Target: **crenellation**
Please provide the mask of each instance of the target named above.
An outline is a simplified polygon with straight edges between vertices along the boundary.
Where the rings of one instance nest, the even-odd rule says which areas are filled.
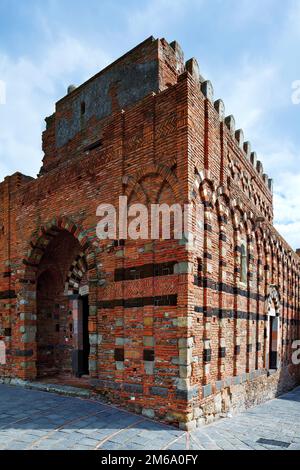
[[[247,142],[244,142],[243,148],[247,159],[250,160],[251,154],[251,143],[249,141],[245,141]]]
[[[262,176],[263,174],[263,166],[261,161],[259,160],[257,160],[256,163],[256,169],[258,173],[258,174]]]
[[[268,187],[272,194],[273,192],[273,179],[269,178],[268,181]]]
[[[235,133],[235,119],[233,115],[228,115],[230,116],[225,117],[225,123],[229,130],[232,135],[236,134]]]
[[[273,226],[273,180],[268,177],[241,129],[236,130],[234,116],[225,116],[225,106],[221,98],[213,102],[213,85],[201,76],[197,61],[193,58],[184,63],[184,55],[178,43],[151,37],[60,100],[53,115],[47,118],[43,139],[44,158],[40,175],[35,179],[16,173],[0,183],[0,338],[8,346],[7,365],[0,365],[0,376],[35,380],[84,374],[91,390],[133,411],[188,429],[271,398],[300,383],[300,369],[292,361],[292,343],[297,337],[300,325],[298,292],[300,279],[299,253],[294,253]],[[196,213],[189,214],[186,234],[180,239],[133,239],[117,232],[112,239],[100,240],[97,234],[99,204],[110,204],[118,210],[119,196],[126,196],[128,204],[192,204]]]
[[[180,74],[184,72],[185,68],[184,53],[180,45],[177,41],[174,41],[170,43],[170,47],[174,50],[177,62],[177,70],[178,74]]]
[[[201,76],[199,66],[197,61],[195,58],[191,58],[185,63],[185,67],[186,71],[190,73],[196,81],[200,83],[204,81],[203,77]]]
[[[262,176],[264,181],[267,186],[268,184],[269,179],[267,174],[265,172]]]
[[[240,129],[235,132],[235,137],[237,141],[240,148],[243,149],[244,147],[244,133],[242,129]]]
[[[212,83],[208,80],[207,80],[202,83],[201,84],[201,89],[206,99],[207,99],[212,103],[214,103],[214,91]]]
[[[256,152],[251,152],[250,159],[250,161],[255,169],[257,162],[257,156]]]
[[[214,104],[214,108],[215,108],[219,116],[219,120],[222,121],[224,121],[225,117],[225,107],[224,103],[221,99],[217,99]]]
[[[76,90],[77,86],[76,88],[76,85],[72,84],[70,85],[69,85],[67,89],[67,93],[68,95],[72,93],[72,92]]]

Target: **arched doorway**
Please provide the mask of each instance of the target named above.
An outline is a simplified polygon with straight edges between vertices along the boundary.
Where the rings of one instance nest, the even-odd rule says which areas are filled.
[[[60,358],[60,335],[62,320],[60,317],[59,307],[57,305],[61,289],[62,281],[60,273],[51,269],[47,269],[39,275],[37,282],[37,333],[36,337],[37,345],[37,372],[38,376],[50,376],[55,375],[59,371],[61,363]]]
[[[266,354],[266,365],[269,370],[277,370],[280,366],[280,351],[281,339],[280,310],[280,298],[278,290],[275,286],[271,286],[269,290],[269,294],[267,298],[267,316],[266,337],[267,341]]]
[[[80,244],[73,234],[66,230],[59,230],[51,239],[44,251],[37,268],[36,299],[36,313],[37,321],[36,336],[37,358],[36,365],[38,377],[74,374],[78,377],[89,374],[89,343],[88,320],[89,312],[87,267],[84,253]]]

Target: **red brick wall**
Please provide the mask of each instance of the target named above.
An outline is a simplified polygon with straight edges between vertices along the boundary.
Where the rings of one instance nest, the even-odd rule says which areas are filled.
[[[256,403],[283,391],[299,381],[299,368],[291,364],[292,342],[299,337],[299,305],[296,300],[299,292],[299,261],[285,242],[278,235],[272,226],[273,211],[270,181],[258,171],[248,158],[242,142],[238,142],[239,134],[228,128],[228,120],[217,112],[217,103],[211,102],[210,95],[200,91],[196,75],[193,81],[190,77],[189,111],[191,115],[189,133],[189,162],[191,173],[190,190],[197,206],[201,206],[198,227],[195,220],[192,230],[198,237],[193,254],[195,275],[200,261],[202,270],[195,282],[190,278],[189,289],[194,294],[190,306],[196,306],[189,331],[190,339],[194,346],[191,360],[190,385],[200,384],[199,394],[191,404],[190,410],[194,420],[191,426],[213,419],[222,413],[242,408]],[[269,329],[266,303],[272,285],[281,298],[279,307],[281,326],[277,334],[280,345],[277,352],[281,358],[281,368],[269,377],[264,373],[268,368],[268,340],[264,332]],[[242,241],[246,242],[248,253],[248,280],[242,284],[240,280],[240,249]],[[290,280],[290,288],[282,275],[283,270],[287,271],[286,275]]]
[[[272,226],[273,208],[269,181],[259,174],[222,114],[216,110],[221,103],[212,103],[206,85],[199,83],[196,63],[189,61],[185,71],[181,48],[176,44],[150,39],[59,102],[43,136],[44,161],[40,176],[33,180],[17,173],[0,184],[0,293],[0,338],[6,341],[8,352],[8,364],[0,369],[0,374],[31,379],[36,376],[39,356],[36,339],[37,324],[39,337],[43,324],[37,304],[37,279],[43,265],[53,258],[50,249],[56,250],[55,261],[64,280],[78,250],[86,260],[89,289],[90,377],[95,389],[137,411],[187,427],[215,418],[222,413],[253,404],[295,384],[299,378],[299,370],[291,365],[292,340],[299,337],[299,261]],[[194,245],[181,240],[126,240],[125,246],[116,246],[110,241],[99,241],[96,235],[98,205],[105,202],[118,206],[119,195],[127,195],[129,203],[193,203],[199,214],[190,216],[189,231],[196,235]],[[129,89],[131,102],[121,110],[122,84],[112,82],[103,103],[110,103],[112,111],[101,119],[88,110],[89,119],[83,118],[81,129],[64,146],[57,130],[62,118],[67,135],[81,96],[89,98],[90,87],[99,80],[117,73],[125,65],[127,71],[140,64],[146,67],[154,61],[157,65],[157,75],[151,75],[154,91],[135,101],[141,90]],[[268,328],[267,303],[270,291],[280,296],[278,307],[282,325],[280,333],[282,368],[268,377],[266,357],[269,342],[264,330]],[[248,280],[240,282],[241,244],[244,240],[248,247]],[[69,232],[74,244],[65,251],[58,248],[62,230]],[[136,270],[135,278],[118,278],[117,273],[128,273],[131,268]],[[67,310],[68,298],[58,295],[57,304]],[[43,289],[38,290],[38,304],[48,303]],[[68,327],[69,319],[61,314],[62,332]],[[93,149],[89,148],[94,141],[100,144]],[[68,357],[61,361],[67,366]]]

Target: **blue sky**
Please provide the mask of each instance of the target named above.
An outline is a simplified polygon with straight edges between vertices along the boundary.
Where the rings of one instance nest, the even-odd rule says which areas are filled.
[[[300,79],[300,0],[166,0],[85,0],[0,0],[0,83],[6,83],[6,104],[0,104],[0,180],[17,170],[35,176],[42,164],[41,133],[44,128],[44,117],[52,113],[55,101],[65,95],[67,86],[71,83],[79,84],[150,35],[178,41],[185,52],[186,59],[196,57],[203,75],[213,83],[216,97],[224,99],[227,114],[234,114],[237,126],[244,129],[245,136],[262,161],[266,172],[274,179],[275,226],[295,249],[300,247],[300,106],[292,103],[292,83]]]

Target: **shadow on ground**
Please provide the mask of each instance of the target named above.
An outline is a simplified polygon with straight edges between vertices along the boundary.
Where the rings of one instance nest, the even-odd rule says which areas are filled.
[[[84,399],[67,397],[45,392],[4,385],[0,385],[0,449],[21,450],[25,449],[58,450],[157,450],[165,449],[176,450],[190,449],[195,450],[226,449],[230,450],[273,449],[300,449],[300,388],[276,399],[248,410],[230,419],[224,419],[189,433],[174,428],[125,411],[105,403]]]

